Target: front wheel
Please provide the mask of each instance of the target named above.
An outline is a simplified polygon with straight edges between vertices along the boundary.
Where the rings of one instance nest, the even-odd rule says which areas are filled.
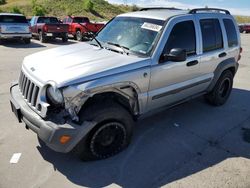
[[[209,104],[216,106],[220,106],[224,104],[225,104],[229,97],[231,93],[233,84],[233,75],[231,71],[229,70],[225,70],[227,71],[224,71],[211,92],[205,95],[205,98]]]
[[[114,103],[102,105],[92,105],[88,107],[81,114],[82,120],[93,121],[97,123],[97,124],[89,134],[80,141],[74,150],[79,156],[83,160],[98,160],[107,158],[112,156],[120,152],[127,147],[130,142],[132,136],[134,123],[133,119],[128,111],[118,104]]]
[[[83,36],[80,30],[79,29],[76,33],[76,40],[78,41],[82,41],[83,40]]]

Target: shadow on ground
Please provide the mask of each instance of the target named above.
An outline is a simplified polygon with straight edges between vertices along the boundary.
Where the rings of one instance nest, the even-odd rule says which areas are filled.
[[[32,41],[36,39],[32,39],[30,44],[26,44],[22,41],[18,40],[1,40],[0,46],[1,45],[2,45],[6,47],[13,48],[25,48],[23,49],[28,48],[44,48],[46,47],[46,43],[36,43]],[[67,42],[63,42],[59,39],[57,39],[51,40],[53,39],[47,41],[48,44],[65,45],[68,45],[76,43],[76,41],[71,41],[71,40]]]
[[[133,140],[130,146],[125,151],[114,157],[106,160],[91,162],[82,162],[71,154],[63,154],[57,153],[45,147],[37,147],[44,159],[51,163],[56,171],[58,171],[67,177],[72,183],[83,186],[92,187],[101,187],[109,185],[113,183],[123,187],[158,187],[186,177],[204,170],[225,160],[232,157],[240,157],[250,158],[250,144],[243,140],[243,132],[242,127],[250,122],[247,120],[250,115],[250,91],[234,89],[230,99],[227,104],[222,107],[213,107],[205,104],[202,98],[197,99],[174,108],[162,111],[158,113],[145,118],[138,122]]]
[[[6,47],[13,48],[43,48],[47,46],[40,44],[32,42],[32,39],[30,44],[24,44],[24,42],[20,40],[1,40],[0,46],[1,45],[2,45]]]

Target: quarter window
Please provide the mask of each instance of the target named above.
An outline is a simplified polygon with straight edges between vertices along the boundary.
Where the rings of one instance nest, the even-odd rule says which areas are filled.
[[[188,56],[196,54],[196,40],[195,29],[193,21],[185,21],[183,22],[177,23],[172,30],[169,36],[168,40],[164,49],[164,53],[169,53],[172,49],[177,48],[185,49],[187,53]]]
[[[229,47],[233,47],[238,45],[238,41],[236,29],[234,24],[232,20],[228,19],[224,19],[223,21],[225,26],[226,31],[228,40],[228,45]]]
[[[202,19],[204,20],[200,20],[200,24],[201,28],[203,45],[203,52],[207,52],[223,48],[223,40],[222,33],[219,21],[218,19]]]

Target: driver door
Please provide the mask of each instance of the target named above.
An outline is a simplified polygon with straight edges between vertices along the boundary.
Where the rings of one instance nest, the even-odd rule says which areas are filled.
[[[173,105],[179,101],[198,93],[205,89],[203,83],[199,77],[200,58],[198,54],[199,52],[199,37],[195,22],[192,15],[192,17],[185,18],[180,20],[172,20],[172,22],[164,34],[169,36],[165,39],[164,48],[161,53],[161,55],[156,62],[152,65],[151,70],[151,79],[149,89],[149,110],[163,106],[168,105]],[[173,48],[178,48],[185,49],[187,53],[187,60],[180,62],[167,61],[167,60],[160,61],[163,54],[168,54]]]

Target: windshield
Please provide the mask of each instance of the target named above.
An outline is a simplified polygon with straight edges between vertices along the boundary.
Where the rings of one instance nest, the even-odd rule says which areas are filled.
[[[149,55],[153,48],[159,35],[160,35],[164,22],[163,20],[159,20],[143,18],[129,17],[116,17],[101,30],[98,34],[96,38],[102,43],[109,44],[116,44],[116,46],[120,46],[127,49],[135,53],[143,55]]]
[[[0,18],[0,22],[3,23],[28,23],[25,17],[23,16],[19,16],[5,15],[1,15]]]

